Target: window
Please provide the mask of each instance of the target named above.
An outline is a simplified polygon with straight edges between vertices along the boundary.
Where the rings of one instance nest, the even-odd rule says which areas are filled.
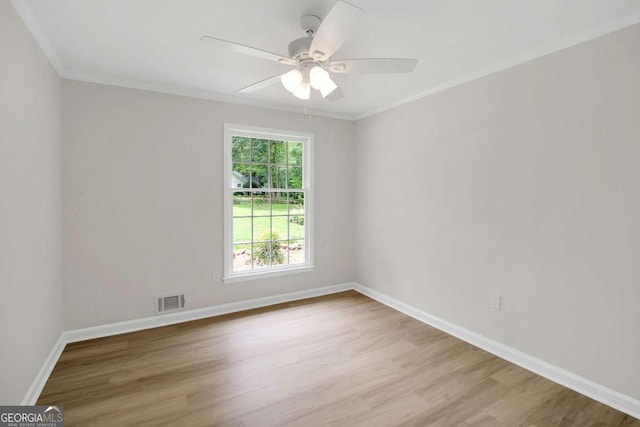
[[[225,282],[231,282],[313,270],[312,257],[312,212],[311,173],[312,135],[301,133],[226,124],[225,129]]]

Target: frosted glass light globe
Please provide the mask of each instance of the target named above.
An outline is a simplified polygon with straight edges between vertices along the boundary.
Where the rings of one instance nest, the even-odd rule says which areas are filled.
[[[331,93],[337,88],[337,86],[329,77],[329,79],[325,85],[320,90],[321,93],[323,98],[324,98]]]
[[[309,75],[310,83],[313,88],[317,90],[322,90],[331,80],[328,72],[320,67],[316,66],[310,69]]]
[[[310,98],[310,90],[311,88],[309,83],[307,82],[301,82],[298,87],[293,93],[296,97],[300,99],[307,100]]]
[[[288,91],[292,93],[298,89],[303,79],[303,76],[300,70],[294,69],[281,76],[281,81],[283,85]]]

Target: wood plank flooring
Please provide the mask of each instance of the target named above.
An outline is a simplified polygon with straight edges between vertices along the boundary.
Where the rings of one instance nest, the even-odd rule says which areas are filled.
[[[154,329],[76,343],[67,345],[37,403],[65,405],[65,426],[318,426],[323,425],[346,426],[611,426],[640,427],[640,421],[518,367],[415,320],[355,292],[339,294]]]

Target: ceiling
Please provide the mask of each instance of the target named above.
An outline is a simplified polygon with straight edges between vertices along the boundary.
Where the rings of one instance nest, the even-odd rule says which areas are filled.
[[[348,0],[365,11],[364,17],[349,39],[335,55],[334,59],[385,57],[417,58],[419,62],[414,73],[397,75],[335,75],[334,79],[343,89],[345,98],[333,102],[322,99],[316,91],[308,102],[297,99],[278,84],[251,94],[237,94],[237,90],[252,83],[289,70],[287,66],[222,50],[197,41],[203,35],[210,35],[286,55],[288,42],[305,35],[299,25],[300,16],[308,14],[324,17],[336,0],[12,0],[13,4],[61,76],[66,78],[194,96],[302,112],[307,108],[309,113],[351,119],[356,119],[607,33],[640,22],[640,0]]]

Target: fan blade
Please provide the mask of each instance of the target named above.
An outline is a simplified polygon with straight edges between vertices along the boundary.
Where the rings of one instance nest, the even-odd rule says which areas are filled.
[[[339,86],[324,98],[330,101],[335,101],[340,99],[344,96],[343,92]]]
[[[281,74],[267,78],[256,83],[255,83],[238,90],[238,92],[243,93],[251,93],[256,91],[273,85],[280,82]]]
[[[370,59],[360,59],[340,60],[331,62],[328,66],[329,70],[335,73],[408,73],[413,72],[418,62],[416,59],[394,58],[374,58]]]
[[[225,40],[209,36],[202,36],[199,40],[203,42],[237,52],[243,54],[273,61],[288,65],[297,65],[297,62],[293,59],[281,55],[256,48]]]
[[[342,45],[347,40],[356,24],[364,13],[363,10],[348,3],[341,1],[337,1],[322,22],[320,26],[314,35],[309,51],[309,55],[316,60],[326,60],[332,56]]]

